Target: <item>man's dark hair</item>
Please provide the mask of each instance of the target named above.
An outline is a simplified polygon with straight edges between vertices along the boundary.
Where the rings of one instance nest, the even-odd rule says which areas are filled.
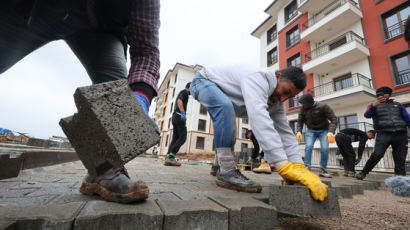
[[[297,89],[302,90],[306,87],[306,76],[302,69],[299,69],[301,68],[290,66],[292,67],[289,67],[278,71],[281,73],[281,81],[289,81],[293,82]]]
[[[383,86],[381,87],[376,90],[376,94],[380,93],[381,92],[385,94],[390,94],[390,95],[392,94],[392,90],[391,88],[386,86]]]
[[[189,81],[186,85],[185,89],[186,87],[186,89],[190,88],[191,81],[190,83]]]
[[[373,134],[374,137],[376,134],[375,130],[369,130],[366,132],[369,132]]]

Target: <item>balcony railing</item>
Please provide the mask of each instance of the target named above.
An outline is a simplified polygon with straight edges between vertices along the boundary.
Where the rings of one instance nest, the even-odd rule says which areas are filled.
[[[396,72],[394,73],[396,82],[396,86],[405,85],[410,83],[410,68],[399,72]]]
[[[386,41],[388,39],[391,39],[402,35],[403,33],[404,35],[405,27],[405,21],[407,20],[403,20],[403,21],[397,23],[391,26],[384,29],[385,37]]]
[[[336,92],[342,90],[361,85],[371,88],[373,88],[371,79],[368,78],[358,73],[355,73],[345,77],[342,80],[338,81],[332,81],[328,83],[321,85],[315,87],[308,90],[308,92],[311,92],[315,97],[319,97],[328,95]]]
[[[330,41],[323,45],[322,45],[308,53],[305,54],[305,63],[330,52],[330,51],[342,46],[353,41],[356,41],[364,45],[365,45],[364,39],[352,31],[350,31]]]
[[[303,31],[312,26],[318,22],[326,16],[346,3],[350,2],[349,3],[355,6],[359,9],[360,9],[357,3],[351,0],[335,0],[330,4],[328,5],[316,14],[310,17],[307,21],[302,24],[302,31]]]
[[[337,133],[341,130],[345,129],[346,128],[354,128],[360,130],[364,132],[366,132],[370,130],[373,130],[373,125],[369,123],[365,122],[357,122],[359,123],[354,123],[338,124],[336,129],[335,133]],[[302,132],[303,139],[302,140],[300,143],[301,144],[305,144],[306,131],[304,132]]]

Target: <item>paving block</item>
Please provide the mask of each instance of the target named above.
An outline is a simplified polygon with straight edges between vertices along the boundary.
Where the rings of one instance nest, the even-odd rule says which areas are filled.
[[[127,229],[143,230],[148,229],[153,230],[158,229],[158,230],[162,229],[163,221],[163,215],[157,204],[153,201],[149,201],[131,204],[123,204],[101,201],[91,201],[87,203],[75,220],[74,230],[87,230],[91,229],[97,230],[114,229],[118,230]]]
[[[72,144],[84,165],[88,169],[90,174],[96,174],[95,169],[101,165],[120,167],[159,142],[160,138],[158,129],[151,119],[147,117],[139,103],[132,93],[126,80],[120,80],[111,82],[98,84],[86,87],[81,87],[76,90],[74,97],[78,112],[72,116],[61,119],[60,125]]]
[[[269,204],[273,206],[277,209],[277,212],[282,214],[301,217],[316,217],[321,216],[340,217],[341,215],[338,200],[335,189],[331,188],[328,188],[328,195],[326,199],[322,202],[315,200],[311,197],[309,189],[304,186],[295,185],[291,186],[271,186],[270,193]]]
[[[159,199],[157,202],[164,214],[164,223],[163,230],[175,230],[186,229],[207,230],[228,229],[228,210],[224,208],[216,203],[208,199],[196,200],[165,200]]]
[[[379,183],[375,182],[371,182],[363,181],[363,182],[359,184],[362,186],[363,190],[377,190],[379,187]]]
[[[255,199],[250,198],[238,199],[228,198],[214,197],[209,198],[229,210],[229,230],[246,230],[250,229],[257,230],[265,230],[277,229],[277,213],[275,208],[267,204]]]
[[[10,230],[15,229],[15,221],[4,221],[0,220],[0,230]]]
[[[355,184],[345,184],[345,186],[350,186],[352,190],[352,194],[355,195],[365,194],[364,193],[363,186],[362,186],[359,184],[353,183]]]
[[[14,153],[8,154],[10,153],[3,153],[5,154],[0,154],[0,180],[14,177],[18,177],[20,171],[22,167],[23,159],[23,158],[20,153]]]
[[[337,189],[336,190],[336,193],[339,199],[340,198],[352,198],[353,196],[352,190],[351,186],[337,186],[333,188]]]
[[[84,205],[84,202],[75,202],[67,204],[59,205],[37,206],[16,206],[12,205],[4,206],[0,206],[0,218],[4,221],[14,221],[13,227],[16,229],[41,229],[64,230],[71,230],[76,216]]]

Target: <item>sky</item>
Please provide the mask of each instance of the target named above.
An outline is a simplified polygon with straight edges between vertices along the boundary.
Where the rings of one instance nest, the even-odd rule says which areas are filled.
[[[161,64],[159,85],[169,69],[172,69],[177,62],[189,65],[198,64],[204,66],[221,65],[237,63],[245,63],[256,66],[260,66],[260,47],[259,40],[249,34],[269,16],[264,11],[273,0],[260,0],[256,1],[238,0],[161,0],[160,55]],[[0,128],[6,128],[14,131],[26,133],[31,136],[47,139],[52,136],[65,136],[58,124],[61,118],[70,116],[77,111],[74,103],[73,94],[77,87],[90,85],[91,83],[83,67],[68,47],[64,41],[56,41],[48,44],[35,51],[20,61],[0,76]],[[150,114],[155,107],[151,106]]]

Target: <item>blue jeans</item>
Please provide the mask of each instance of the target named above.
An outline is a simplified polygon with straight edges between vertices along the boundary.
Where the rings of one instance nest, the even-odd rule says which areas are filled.
[[[192,81],[190,86],[191,94],[199,103],[206,107],[210,115],[213,122],[214,132],[214,142],[216,148],[220,148],[233,147],[235,143],[236,139],[236,118],[234,109],[233,105],[231,101],[214,82],[210,81],[206,79],[198,73],[197,73]]]
[[[327,140],[325,139],[328,132],[328,130],[324,129],[320,130],[316,130],[308,129],[305,139],[306,143],[305,152],[304,164],[305,162],[306,167],[310,168],[311,166],[311,157],[314,144],[317,138],[319,138],[320,144],[321,153],[320,166],[321,168],[326,169],[328,161],[329,153],[329,144]]]

